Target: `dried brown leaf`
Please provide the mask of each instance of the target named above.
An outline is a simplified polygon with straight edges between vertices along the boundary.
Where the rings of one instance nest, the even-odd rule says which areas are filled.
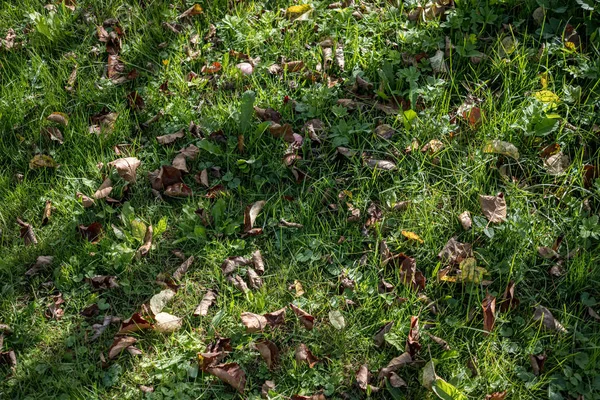
[[[200,303],[197,307],[193,313],[194,316],[205,316],[209,313],[208,312],[209,307],[213,304],[217,297],[216,293],[214,291],[210,290],[203,296],[203,297]]]
[[[312,330],[314,326],[314,323],[315,317],[291,303],[290,302],[290,306],[296,315],[307,330]]]
[[[258,215],[266,203],[266,201],[258,201],[246,207],[244,215],[244,233],[248,233],[252,231],[256,219]]]
[[[177,139],[184,138],[185,136],[185,128],[183,128],[178,131],[173,133],[161,136],[157,136],[156,138],[159,144],[164,145],[166,145],[174,143]]]
[[[217,377],[230,385],[241,393],[243,393],[245,388],[246,380],[246,376],[244,371],[240,367],[237,363],[229,363],[227,364],[222,364],[212,367],[207,368],[207,372]]]
[[[135,157],[126,157],[108,163],[109,166],[115,167],[119,175],[123,179],[128,182],[134,182],[136,177],[136,169],[140,166],[141,161]]]
[[[120,353],[128,347],[131,346],[137,342],[137,339],[132,337],[126,336],[116,336],[112,344],[109,349],[108,358],[113,359],[117,357]]]
[[[374,342],[377,347],[382,347],[385,343],[385,334],[389,332],[392,328],[394,324],[394,321],[392,321],[387,323],[377,332],[373,338]]]
[[[496,315],[495,317],[496,312],[495,307],[496,309],[496,298],[488,293],[484,299],[482,303],[483,314],[484,320],[483,324],[484,326],[484,331],[486,331],[486,335],[493,331],[495,323]]]
[[[498,223],[502,222],[506,220],[507,213],[506,202],[503,193],[499,193],[495,196],[483,195],[479,195],[479,202],[482,209],[484,215],[490,222],[494,223]]]
[[[296,349],[295,354],[295,358],[298,363],[306,362],[310,368],[314,367],[316,363],[320,361],[319,359],[315,357],[305,344],[301,343]]]
[[[103,234],[103,230],[101,222],[95,222],[89,225],[79,225],[77,229],[78,232],[82,238],[94,244],[99,242]]]
[[[254,345],[255,349],[259,352],[265,361],[269,369],[272,369],[278,362],[279,354],[279,350],[277,346],[272,342],[266,339],[258,340]]]
[[[567,331],[558,320],[556,320],[550,311],[543,306],[539,305],[536,306],[533,318],[535,322],[541,322],[544,327],[549,330],[553,330],[562,333],[566,333]]]

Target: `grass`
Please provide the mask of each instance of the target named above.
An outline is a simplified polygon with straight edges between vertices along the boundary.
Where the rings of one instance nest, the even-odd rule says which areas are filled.
[[[600,69],[595,11],[584,11],[575,1],[565,10],[549,1],[541,27],[532,18],[537,2],[458,2],[445,19],[414,23],[406,17],[415,2],[373,1],[343,9],[327,9],[328,1],[310,1],[314,9],[309,21],[289,21],[281,11],[291,5],[289,1],[200,2],[205,12],[184,22],[180,35],[163,28],[193,3],[184,2],[81,0],[73,12],[59,4],[51,14],[40,0],[0,3],[0,37],[13,27],[17,45],[12,49],[0,48],[0,322],[12,327],[1,351],[15,350],[18,364],[14,371],[0,363],[0,398],[23,399],[77,399],[142,398],[139,384],[155,387],[149,398],[239,398],[234,389],[198,368],[196,358],[216,336],[232,338],[233,350],[227,360],[239,363],[248,378],[244,398],[260,398],[260,387],[267,378],[277,383],[275,398],[323,393],[329,398],[363,398],[353,375],[364,362],[374,374],[403,351],[412,316],[420,316],[422,349],[417,360],[435,360],[436,372],[470,399],[505,390],[509,399],[599,399],[600,324],[587,314],[600,294],[598,206],[600,186],[585,184],[584,165],[599,166],[598,127]],[[183,328],[170,335],[149,331],[133,334],[143,355],[135,358],[126,353],[102,363],[119,325],[113,325],[95,342],[87,342],[92,326],[108,314],[126,319],[162,288],[155,282],[159,273],[172,273],[183,261],[171,253],[176,249],[196,258],[167,312],[183,317]],[[247,90],[255,91],[255,106],[275,108],[298,134],[307,119],[320,118],[326,127],[322,145],[305,140],[296,166],[309,177],[299,184],[281,160],[288,146],[253,115],[245,129],[241,98]],[[91,196],[102,182],[108,163],[118,158],[113,147],[124,144],[141,162],[125,203],[114,207],[100,200],[86,210],[76,198],[76,192]],[[477,264],[488,271],[489,286],[436,282],[437,271],[446,266],[436,257],[450,237],[473,244]],[[169,165],[179,149],[191,143],[202,148],[184,179],[195,195],[182,199],[156,199],[145,175],[162,165]],[[334,87],[304,79],[302,73],[269,74],[268,65],[300,59],[313,72],[324,56],[318,43],[328,37],[344,45],[345,70],[332,66],[331,75],[345,80]],[[227,256],[248,255],[260,248],[266,263],[263,288],[244,295],[224,278],[219,265]],[[137,69],[139,77],[118,86],[105,77],[107,54],[94,26],[115,17],[124,31],[120,55],[128,70]],[[259,334],[246,334],[240,320],[241,312],[268,313],[292,302],[317,317],[316,329],[307,332],[288,309],[285,326]],[[419,294],[402,285],[398,270],[383,266],[379,250],[383,239],[394,253],[404,252],[414,258],[428,281],[423,294],[436,303],[436,315]],[[515,281],[520,307],[497,315],[494,331],[484,336],[481,303],[487,292],[499,298],[510,280]],[[372,398],[436,398],[419,382],[420,366],[398,370],[408,387],[397,389],[386,386]],[[141,243],[131,230],[133,218],[156,227],[167,218],[166,231],[154,237],[152,251],[140,261],[132,256]],[[194,120],[206,134],[222,129],[228,140],[223,145],[187,134],[174,145],[160,146],[154,138],[187,127]],[[504,192],[508,210],[506,222],[489,225],[481,211],[477,196]],[[220,166],[222,178],[210,177],[211,184],[223,183],[228,193],[219,200],[205,199],[206,190],[192,178],[199,170]],[[539,151],[553,142],[571,159],[561,175],[549,175]],[[245,206],[262,199],[267,202],[256,222],[265,232],[253,238],[240,235]],[[62,146],[41,135],[48,114],[58,111],[69,115]],[[281,353],[280,365],[270,372],[252,344],[262,336],[276,343]],[[561,256],[573,252],[557,278],[546,271],[557,262],[539,256],[539,246],[550,246],[562,236]],[[120,113],[113,131],[106,135],[89,134],[90,117],[104,109]],[[451,117],[468,96],[479,98],[482,120],[478,126]],[[385,114],[374,107],[377,90],[380,103],[392,96],[412,99],[415,112]],[[568,329],[564,335],[547,330],[533,319],[533,307],[542,304]],[[520,152],[519,160],[481,151],[491,138],[513,143]],[[97,245],[81,240],[75,227],[100,221],[106,233]],[[250,77],[240,74],[230,49],[261,58]],[[121,287],[96,293],[84,279],[96,275],[116,275]],[[455,45],[445,58],[447,73],[434,73],[427,59],[445,48],[445,36]],[[205,318],[191,315],[208,288],[218,291],[218,299]],[[294,360],[294,349],[303,342],[322,362],[311,368]],[[397,163],[396,171],[372,170],[361,160],[360,152]],[[61,292],[64,298],[64,315],[59,321],[44,317],[52,295]],[[365,236],[362,227],[372,201],[382,209],[382,219]],[[435,138],[445,145],[437,154],[404,150],[416,138],[422,146]],[[567,20],[579,31],[584,47],[574,50],[564,45]],[[541,75],[560,100],[554,108],[533,98],[543,87]],[[23,274],[42,255],[54,256],[52,267],[30,278]],[[39,244],[25,246],[15,218],[32,224]],[[36,153],[49,154],[61,167],[30,169],[29,162]],[[373,344],[373,335],[388,321],[396,321],[381,349]],[[548,357],[540,376],[534,376],[528,355],[545,353]],[[146,103],[142,111],[131,110],[125,97],[136,90]],[[357,74],[375,86],[360,96],[351,90]],[[200,68],[218,60],[223,66],[217,77],[208,81]],[[93,302],[102,306],[101,315],[90,321],[78,313]],[[378,138],[373,129],[383,122],[397,130],[390,140]],[[338,309],[346,319],[344,330],[334,329],[327,314]],[[473,229],[464,232],[457,215],[468,209],[474,218]],[[205,228],[194,211],[204,207],[216,221]],[[427,331],[446,340],[452,349],[445,351],[423,334]],[[55,207],[48,225],[40,225],[46,199]],[[366,104],[350,111],[336,103],[346,97]],[[360,222],[349,222],[346,202],[361,210]],[[395,286],[393,293],[379,294],[377,289],[381,277]],[[342,275],[355,280],[355,290],[339,291]],[[72,93],[64,89],[75,64],[78,76]],[[336,154],[339,145],[359,152],[349,160]],[[413,67],[402,59],[425,52],[427,57]],[[279,227],[280,219],[304,224],[302,230]],[[140,125],[162,110],[165,116],[145,129]],[[405,211],[395,211],[388,206],[400,201],[412,202]],[[300,280],[305,293],[297,298],[289,286]],[[204,38],[214,23],[219,41],[212,43]],[[416,232],[424,243],[405,239],[400,231]],[[245,152],[237,150],[237,135],[245,134]],[[117,191],[126,184],[112,171]],[[202,78],[188,83],[189,71]],[[167,79],[169,94],[158,89]],[[189,42],[195,33],[201,38],[196,45]],[[185,49],[200,52],[191,60]],[[360,9],[362,20],[351,15]]]

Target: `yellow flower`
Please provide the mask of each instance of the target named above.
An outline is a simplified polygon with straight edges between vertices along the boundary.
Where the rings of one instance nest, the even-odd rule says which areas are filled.
[[[162,59],[162,62],[164,66],[168,66],[169,65],[169,61],[168,59],[164,59],[163,61]]]

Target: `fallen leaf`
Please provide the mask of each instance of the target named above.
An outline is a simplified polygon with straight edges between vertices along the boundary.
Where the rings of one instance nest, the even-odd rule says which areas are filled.
[[[258,289],[263,286],[263,282],[259,275],[257,273],[253,268],[248,268],[247,271],[247,275],[250,287],[253,289]]]
[[[100,222],[95,222],[89,225],[79,225],[77,229],[78,233],[80,234],[82,238],[94,244],[99,242],[103,234],[103,230],[102,226]]]
[[[119,336],[114,339],[112,344],[109,349],[108,358],[113,359],[117,357],[120,353],[128,347],[131,346],[137,342],[137,339],[132,337],[126,336]]]
[[[567,331],[558,320],[556,320],[550,311],[546,308],[540,305],[536,306],[533,318],[535,322],[541,322],[544,327],[549,330],[553,330],[562,333],[566,333]]]
[[[172,333],[178,330],[182,327],[183,323],[182,318],[163,312],[159,312],[161,313],[156,314],[154,318],[156,322],[154,326],[154,330],[161,333]]]
[[[76,195],[77,199],[80,200],[84,208],[89,208],[95,205],[95,203],[93,199],[79,192],[77,192]]]
[[[600,316],[592,307],[588,307],[587,309],[588,313],[589,316],[598,321],[600,321]]]
[[[359,388],[364,391],[368,391],[370,393],[376,392],[380,389],[369,384],[369,381],[372,376],[368,369],[368,364],[362,364],[355,375],[356,380]]]
[[[37,154],[30,160],[29,165],[30,169],[45,168],[56,168],[59,166],[58,165],[51,156],[42,154]]]
[[[254,224],[257,217],[260,212],[266,203],[266,201],[258,201],[246,207],[244,215],[244,233],[250,233],[253,229]]]
[[[200,4],[196,3],[181,14],[177,17],[177,19],[181,19],[186,17],[198,15],[203,14],[203,10]]]
[[[104,275],[97,275],[90,278],[86,278],[86,281],[91,285],[94,290],[105,290],[117,288],[119,287],[116,276]]]
[[[304,395],[295,395],[291,396],[290,400],[326,400],[326,397],[322,394],[315,394],[313,395],[306,396]]]
[[[423,243],[424,243],[423,239],[415,233],[414,232],[406,231],[402,230],[401,233],[403,236],[409,240],[417,241],[418,242],[422,244]]]
[[[409,331],[406,343],[405,351],[409,353],[413,359],[421,349],[421,345],[419,341],[419,329],[418,322],[419,318],[415,316],[411,316],[410,328]]]
[[[507,391],[502,391],[504,392],[495,392],[491,394],[486,395],[485,400],[504,400],[506,397],[508,393]]]
[[[154,171],[148,173],[148,177],[150,181],[152,188],[156,190],[162,190],[168,187],[177,183],[182,182],[182,171],[172,166],[164,165],[161,168]]]
[[[288,7],[285,12],[286,17],[293,21],[298,20],[302,20],[306,14],[311,12],[313,10],[312,9],[311,5],[307,4],[304,4],[300,5],[296,5]]]
[[[397,168],[396,164],[394,162],[385,160],[379,160],[369,158],[365,160],[365,164],[369,167],[373,169],[380,170],[389,171],[396,170]]]
[[[253,260],[243,257],[239,256],[229,257],[221,264],[222,273],[226,276],[236,271],[239,266],[243,266],[251,264]],[[264,268],[263,271],[264,273]]]
[[[92,325],[92,329],[95,333],[90,337],[88,341],[90,342],[94,341],[99,338],[110,325],[114,317],[110,316],[105,316],[103,320],[102,324],[94,324]]]
[[[390,374],[407,365],[412,363],[413,360],[411,356],[408,352],[405,352],[399,356],[392,359],[387,365],[387,366],[381,369],[378,375],[378,379],[382,379],[390,376]]]
[[[295,354],[295,358],[298,363],[306,362],[312,369],[316,363],[320,361],[319,359],[315,357],[305,344],[301,343],[296,349]]]
[[[269,369],[271,369],[277,364],[279,356],[279,350],[277,346],[272,342],[266,339],[258,340],[254,345],[255,349],[259,352],[265,361]]]
[[[209,307],[213,304],[217,297],[216,293],[211,290],[209,290],[203,297],[200,303],[197,307],[193,313],[194,316],[207,316]]]
[[[139,111],[145,108],[145,103],[142,97],[137,91],[133,91],[127,95],[127,98],[130,108],[136,111]]]
[[[451,349],[447,342],[443,339],[433,335],[427,332],[427,335],[437,344],[445,351],[449,351]]]
[[[146,230],[143,241],[143,243],[140,247],[136,252],[136,256],[138,259],[145,256],[149,253],[150,250],[152,245],[153,229],[152,225],[149,225]]]
[[[53,256],[38,256],[35,264],[29,269],[25,272],[26,277],[27,276],[32,276],[38,273],[43,270],[47,269],[52,263],[54,258]]]
[[[329,320],[332,325],[335,329],[340,330],[344,329],[346,325],[345,320],[342,314],[339,310],[333,310],[329,312]]]
[[[389,140],[394,135],[395,131],[390,125],[385,124],[381,124],[375,128],[375,134],[379,137]]]
[[[97,316],[100,312],[99,305],[98,307],[97,303],[94,303],[84,308],[80,313],[80,315],[84,316],[86,318],[93,318]]]
[[[268,322],[267,318],[261,315],[256,314],[248,312],[243,312],[241,315],[242,322],[246,328],[246,333],[253,333],[257,332],[262,331],[268,326]]]
[[[267,322],[271,328],[274,328],[284,324],[285,322],[285,318],[287,307],[284,307],[280,309],[273,312],[262,315],[267,319]]]
[[[66,126],[68,125],[68,117],[66,114],[59,112],[52,112],[46,119],[49,121],[57,123],[61,125]]]
[[[533,374],[538,377],[543,370],[544,364],[547,358],[546,354],[537,354],[539,355],[530,354],[529,356]]]
[[[212,64],[203,66],[201,69],[201,72],[207,74],[215,74],[220,71],[222,67],[220,63],[218,62],[213,62]]]
[[[394,266],[400,270],[400,277],[403,284],[415,291],[424,290],[426,281],[425,277],[420,271],[416,269],[416,263],[415,258],[409,257],[402,253],[400,253],[387,260],[386,264],[391,262]]]
[[[503,192],[498,194],[497,196],[479,195],[479,202],[482,209],[484,215],[490,222],[495,223],[499,223],[505,221],[507,214],[506,203]]]
[[[15,219],[20,227],[20,236],[24,241],[25,246],[36,245],[37,245],[38,242],[34,232],[32,226],[28,223],[23,222],[20,218]]]
[[[483,276],[489,272],[484,268],[478,267],[476,259],[474,257],[470,257],[465,259],[460,263],[459,267],[461,272],[460,279],[461,281],[466,282],[476,283],[477,284],[482,283]]]
[[[465,211],[459,215],[459,220],[464,230],[470,230],[472,226],[472,222],[471,215],[469,211]]]
[[[518,149],[511,143],[503,141],[497,140],[489,140],[485,145],[483,149],[484,153],[492,153],[499,154],[510,157],[518,161],[520,155]]]
[[[45,313],[46,318],[51,319],[60,320],[64,315],[64,310],[60,306],[65,302],[63,298],[61,292],[57,295],[52,297],[53,301],[48,307]]]
[[[114,167],[115,167],[119,175],[123,179],[128,182],[134,182],[136,177],[136,170],[140,164],[140,160],[134,157],[129,157],[125,158],[120,158],[107,164]]]
[[[43,127],[41,131],[42,135],[43,135],[49,138],[50,140],[59,142],[60,144],[64,144],[64,139],[62,134],[60,130],[58,128],[54,127]]]
[[[151,323],[144,318],[140,313],[134,313],[131,317],[123,321],[117,335],[124,335],[130,333],[135,332],[146,329],[152,329],[155,327]]]
[[[110,178],[106,178],[101,185],[96,191],[93,196],[96,199],[102,199],[108,197],[112,191],[113,187],[112,180],[111,182]]]
[[[12,49],[14,47],[15,43],[16,34],[13,28],[9,28],[3,41],[4,43],[4,47],[8,50]],[[0,44],[1,46],[2,42],[0,39]]]
[[[296,297],[300,297],[305,293],[302,285],[300,281],[296,280],[295,280],[293,284],[291,285],[289,289],[292,290],[292,288],[295,292],[295,295]]]
[[[276,386],[274,381],[266,380],[263,384],[261,388],[261,396],[264,400],[269,398],[269,393],[273,391],[275,391]]]
[[[495,311],[496,303],[496,298],[488,293],[484,299],[482,303],[483,314],[484,318],[484,330],[488,333],[484,334],[487,336],[493,330],[495,323],[495,318],[496,309]]]
[[[236,68],[242,72],[242,74],[247,75],[252,75],[254,68],[252,64],[247,62],[241,62],[243,63],[238,63],[236,66]]]
[[[249,289],[243,279],[238,275],[232,276],[231,275],[227,277],[227,280],[236,287],[236,288],[244,293],[248,293]]]
[[[314,326],[314,320],[315,320],[314,316],[310,315],[310,314],[291,303],[290,302],[290,306],[296,315],[307,330],[312,330]]]
[[[12,350],[10,350],[6,352],[0,352],[0,366],[2,365],[6,365],[10,367],[13,372],[16,370],[17,364],[17,360],[15,352]]]
[[[514,294],[514,290],[515,282],[511,280],[508,284],[503,294],[500,304],[499,308],[500,312],[505,312],[511,309],[514,309],[518,307],[520,303],[520,300],[516,298]]]
[[[544,160],[544,166],[549,174],[554,176],[563,175],[568,168],[570,164],[570,160],[569,157],[561,152],[559,152],[551,156]]]
[[[279,226],[289,228],[296,228],[300,229],[303,228],[303,225],[298,223],[290,222],[287,221],[283,219],[280,219],[279,224]]]
[[[340,42],[336,47],[335,52],[335,62],[340,70],[344,71],[345,67],[344,48],[343,43]]]
[[[441,151],[445,147],[444,143],[437,139],[432,139],[426,144],[421,148],[421,152],[426,153],[432,154],[432,155]]]
[[[451,238],[446,244],[438,256],[444,263],[456,264],[460,264],[464,260],[470,257],[473,257],[472,245],[468,243],[464,243],[458,242],[455,238]]]
[[[176,294],[176,292],[170,289],[165,289],[158,293],[153,296],[150,300],[149,305],[151,312],[155,315],[161,313],[164,308],[168,303],[172,301]]]
[[[389,332],[392,328],[394,324],[394,321],[392,321],[387,323],[377,332],[373,338],[374,342],[377,347],[382,347],[385,343],[385,334]]]
[[[43,225],[41,226],[47,225],[51,216],[52,208],[52,204],[50,200],[46,200],[44,210],[41,224]]]
[[[164,135],[162,136],[157,136],[156,138],[159,144],[163,145],[167,145],[173,143],[178,139],[186,137],[185,136],[185,128],[183,128],[178,131],[171,134]]]
[[[237,363],[230,363],[226,364],[221,364],[207,369],[207,372],[215,376],[235,388],[238,392],[243,393],[245,388],[246,380],[246,376],[244,371],[240,367]]]
[[[296,61],[292,61],[284,63],[282,65],[283,70],[289,73],[292,73],[301,71],[304,67],[304,62],[300,60]]]
[[[115,112],[110,112],[105,108],[99,113],[94,115],[90,118],[93,125],[90,128],[90,133],[96,133],[98,134],[103,132],[110,133],[113,131],[119,114]]]
[[[179,198],[187,197],[192,196],[192,190],[186,184],[182,182],[178,182],[169,186],[165,189],[164,194],[170,197]]]
[[[265,109],[255,106],[254,105],[254,109],[257,116],[260,120],[265,121],[271,121],[277,123],[279,123],[281,119],[281,114],[277,111],[271,108],[265,108]]]

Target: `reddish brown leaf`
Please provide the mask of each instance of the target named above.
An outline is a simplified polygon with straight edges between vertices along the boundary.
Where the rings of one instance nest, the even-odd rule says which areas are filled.
[[[135,157],[127,157],[125,158],[121,158],[108,163],[109,166],[115,167],[119,175],[123,179],[128,182],[134,182],[136,177],[136,170],[142,162]]]
[[[277,346],[272,342],[266,339],[258,340],[254,345],[256,349],[261,355],[265,361],[269,369],[271,369],[278,363],[279,355],[279,350]]]
[[[103,234],[103,230],[101,222],[95,222],[89,225],[79,225],[77,229],[78,233],[80,234],[82,238],[94,244],[99,242]]]
[[[168,187],[177,183],[182,182],[182,172],[178,169],[174,167],[166,165],[164,165],[159,169],[148,173],[148,177],[153,189],[158,190],[162,190]]]
[[[128,94],[127,98],[130,108],[137,111],[141,110],[145,108],[145,103],[143,99],[140,94],[136,91],[135,91]]]
[[[207,372],[217,377],[230,385],[241,393],[243,393],[245,388],[246,381],[246,377],[245,372],[241,369],[237,363],[230,363],[226,364],[222,364],[207,368]]]
[[[259,275],[257,273],[253,268],[248,268],[247,271],[247,276],[249,284],[251,288],[256,290],[263,286],[263,282]]]
[[[418,320],[419,320],[417,316],[411,316],[411,320],[409,333],[407,338],[405,351],[409,353],[413,359],[418,352],[419,352],[421,348],[421,344],[419,342],[419,331]]]
[[[389,332],[392,328],[394,324],[394,321],[392,321],[387,323],[375,334],[374,339],[373,337],[376,346],[379,347],[383,346],[385,342],[385,334]]]
[[[252,260],[244,257],[238,256],[228,257],[221,265],[222,273],[226,276],[234,272],[239,266],[243,266],[251,264]]]
[[[252,204],[246,207],[244,215],[244,233],[250,233],[254,227],[254,223],[258,215],[266,203],[266,201],[262,200],[264,201],[259,201]]]
[[[153,325],[148,321],[139,313],[134,313],[131,317],[123,321],[117,335],[124,335],[130,333],[135,332],[146,329],[154,329]]]
[[[22,221],[21,219],[17,218],[17,223],[19,224],[20,228],[20,236],[24,241],[25,246],[36,245],[38,242],[32,227],[31,225]]]
[[[388,260],[384,264],[392,263],[393,267],[399,268],[401,281],[404,285],[415,291],[424,290],[426,281],[425,277],[420,271],[416,269],[416,262],[414,258],[407,256],[403,253],[399,253]]]
[[[187,185],[182,182],[179,182],[172,185],[168,186],[165,190],[164,194],[170,197],[174,197],[179,198],[192,196],[192,190]]]
[[[496,298],[488,293],[484,299],[482,303],[482,307],[484,316],[484,330],[486,331],[485,335],[487,336],[493,329],[495,324],[496,302]]]
[[[543,370],[544,366],[544,364],[547,358],[546,354],[542,354],[536,355],[530,354],[529,356],[533,374],[538,377]]]
[[[520,303],[519,299],[514,296],[514,290],[515,282],[511,280],[508,284],[505,290],[501,300],[499,308],[500,312],[505,312],[510,309],[514,309],[518,307]]]
[[[508,392],[506,391],[502,391],[504,392],[495,392],[491,394],[486,395],[485,400],[504,400],[506,397]]]
[[[265,109],[258,107],[255,106],[254,109],[257,116],[257,117],[263,121],[272,121],[276,123],[279,123],[281,119],[281,114],[277,111],[271,108],[267,108]]]
[[[291,303],[290,302],[290,306],[296,315],[307,330],[312,330],[314,326],[314,323],[315,317]]]
[[[289,399],[292,400],[326,400],[326,397],[322,394],[315,394],[313,395],[306,396],[304,395],[294,395]]]
[[[220,71],[222,67],[220,63],[218,62],[213,62],[212,64],[203,66],[201,70],[202,73],[209,74],[214,74]]]
[[[305,362],[309,365],[310,368],[313,368],[316,363],[320,361],[319,359],[315,357],[305,344],[301,343],[297,348],[295,352],[295,358],[298,363]]]

